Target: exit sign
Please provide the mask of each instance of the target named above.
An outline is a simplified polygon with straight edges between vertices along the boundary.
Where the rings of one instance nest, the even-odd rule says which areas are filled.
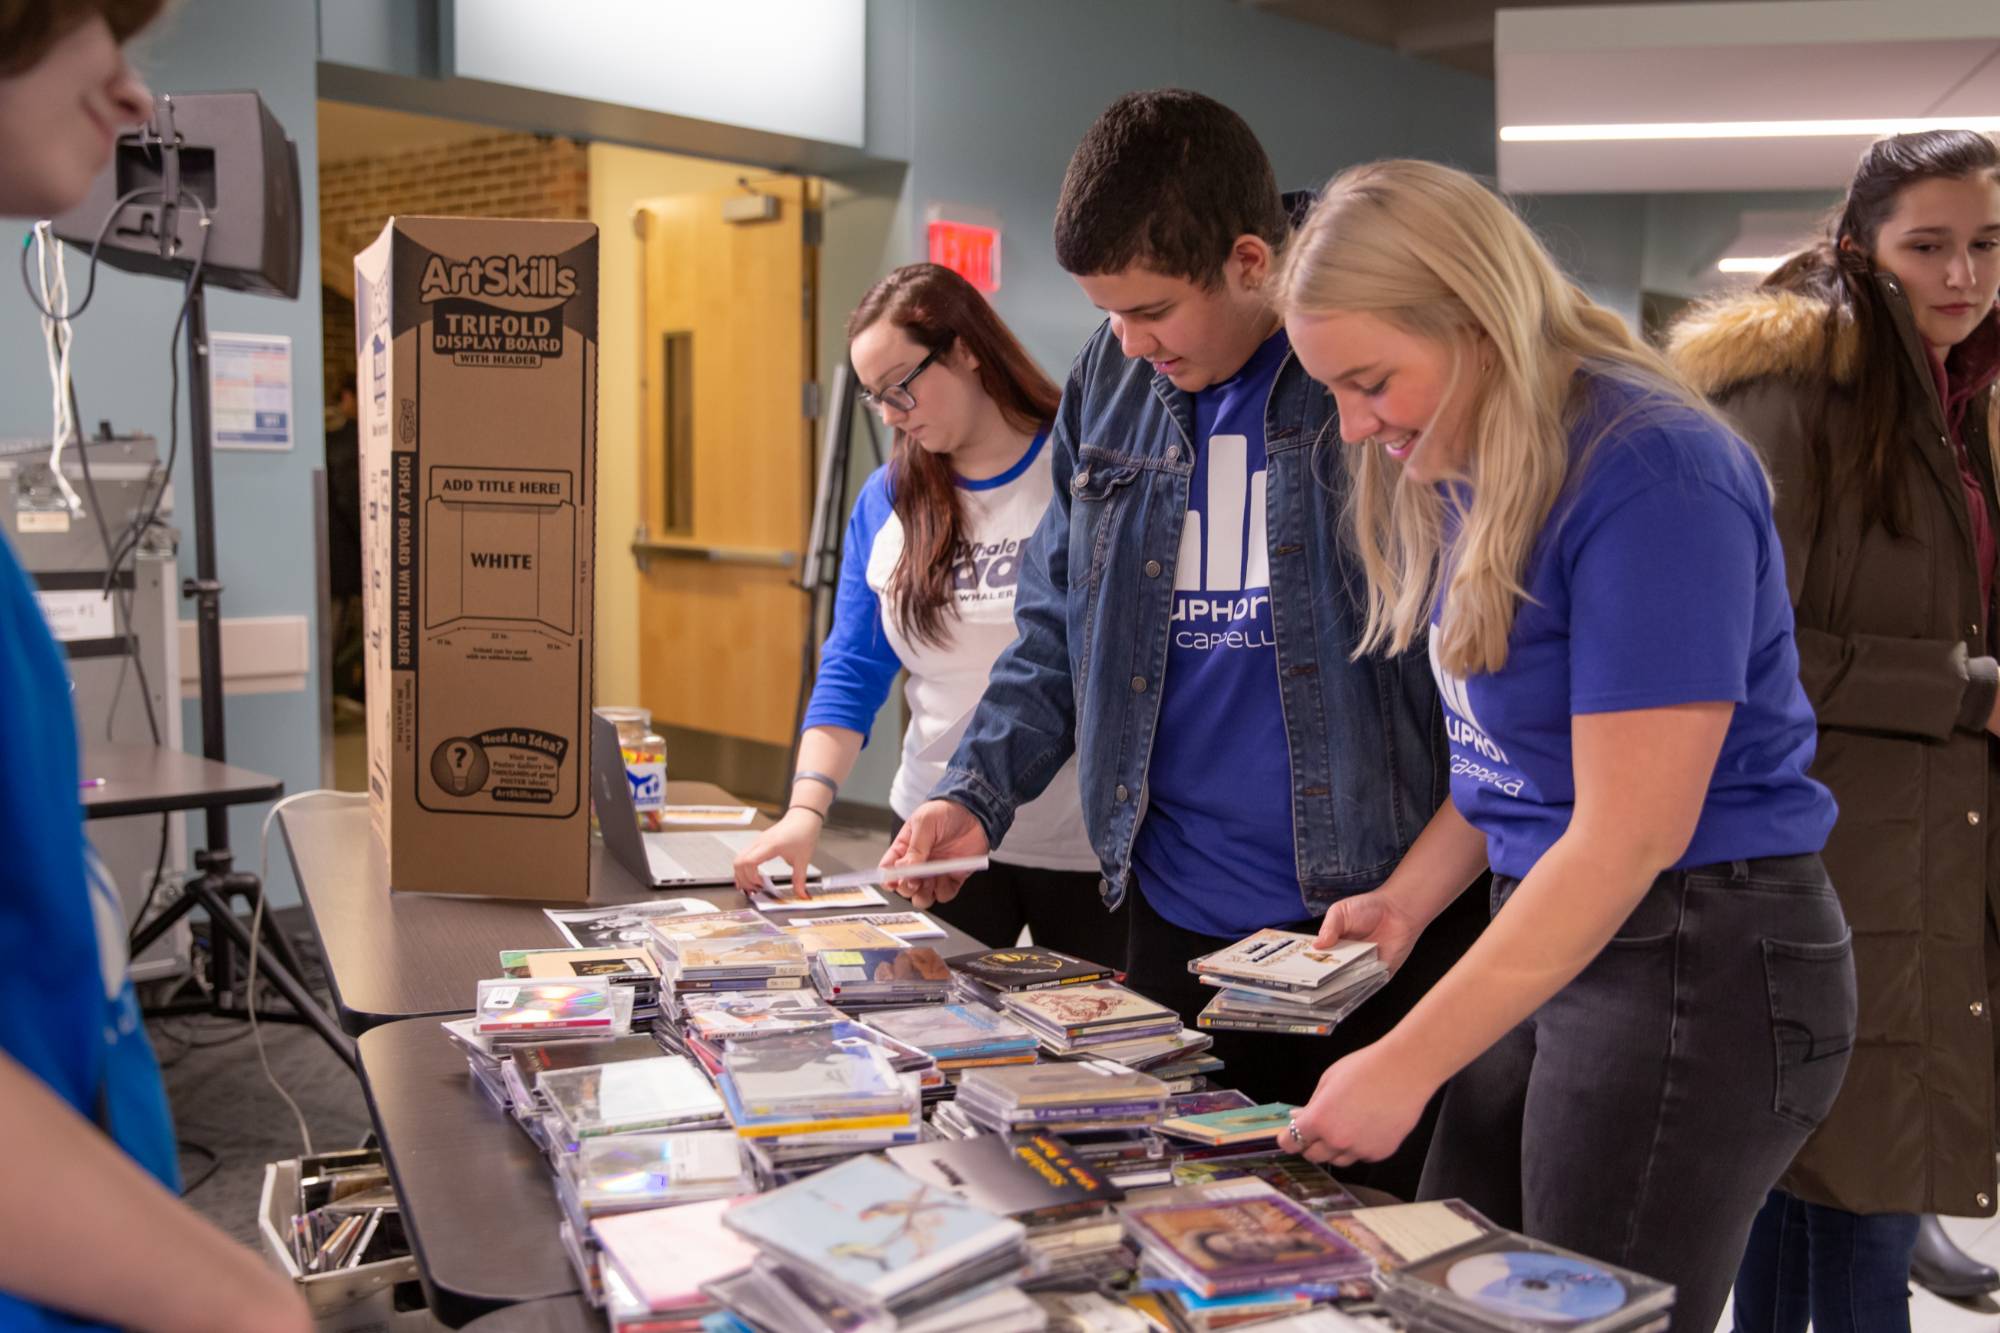
[[[980,291],[989,294],[999,291],[1001,280],[1000,227],[934,218],[927,223],[928,259],[961,275]]]

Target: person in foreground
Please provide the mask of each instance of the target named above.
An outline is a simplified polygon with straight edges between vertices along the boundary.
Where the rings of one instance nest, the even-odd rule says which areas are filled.
[[[865,398],[894,432],[893,458],[863,484],[845,535],[833,620],[805,716],[788,811],[735,859],[738,888],[756,888],[760,866],[774,857],[789,861],[799,887],[837,789],[848,778],[896,676],[906,670],[910,722],[889,800],[900,817],[908,817],[936,784],[998,656],[1016,638],[1015,601],[1024,551],[1053,493],[1046,435],[1060,396],[983,296],[967,279],[937,264],[919,263],[896,269],[867,291],[848,321],[849,355]],[[959,897],[937,906],[936,914],[991,947],[1011,948],[1027,925],[1036,944],[1123,970],[1126,949],[1124,916],[1104,912],[1096,894],[1096,860],[1085,834],[1073,762],[1064,766],[1040,797],[1021,808],[1006,846]]]
[[[0,1206],[0,1327],[14,1333],[111,1327],[169,1333],[307,1333],[312,1320],[290,1283],[179,1201],[176,1149],[161,1080],[127,971],[125,921],[116,891],[88,857],[78,800],[77,741],[64,662],[13,552],[0,541],[0,841],[9,858],[0,900],[0,949],[9,961],[0,979],[0,1139],[12,1146]],[[109,159],[116,132],[149,116],[152,97],[125,63],[119,44],[153,16],[158,0],[0,0],[0,216],[45,217],[74,206]]]
[[[1452,796],[1381,890],[1332,905],[1319,938],[1374,940],[1390,963],[1490,863],[1492,923],[1463,959],[1383,1038],[1331,1065],[1280,1145],[1337,1165],[1393,1152],[1435,1090],[1449,1081],[1420,1194],[1464,1198],[1502,1224],[1676,1284],[1676,1328],[1712,1330],[1764,1195],[1834,1099],[1855,1033],[1855,988],[1849,932],[1818,855],[1836,812],[1827,790],[1808,776],[1816,729],[1802,690],[1769,487],[1755,457],[1620,320],[1569,284],[1517,216],[1472,177],[1433,164],[1395,160],[1353,169],[1332,183],[1284,255],[1277,295],[1302,363],[1335,393],[1352,481],[1350,520],[1369,586],[1364,652],[1400,651],[1426,631],[1453,749]]]
[[[1941,1295],[1969,1298],[2000,1284],[1993,1270],[1959,1253],[1930,1214],[1992,1215],[1996,1191],[1994,1003],[2000,960],[1992,900],[2000,890],[2000,671],[1994,657],[1996,491],[1987,413],[2000,363],[2000,146],[1973,131],[1939,131],[1885,138],[1866,151],[1827,240],[1790,258],[1755,289],[1695,310],[1673,330],[1675,363],[1733,419],[1771,467],[1806,691],[1821,728],[1814,773],[1832,789],[1842,810],[1824,855],[1856,938],[1861,1034],[1840,1096],[1763,1210],[1736,1286],[1735,1326],[1744,1333],[1891,1333],[1909,1328],[1907,1281],[1913,1276]]]
[[[1338,534],[1342,473],[1320,467],[1315,442],[1331,426],[1333,401],[1302,369],[1270,301],[1272,260],[1291,224],[1264,149],[1239,115],[1204,95],[1167,88],[1118,98],[1088,130],[1065,175],[1055,226],[1057,258],[1107,319],[1075,359],[1050,438],[1056,492],[1023,567],[1016,611],[1022,634],[999,658],[962,743],[938,786],[891,847],[885,866],[973,854],[1004,844],[1016,812],[1076,753],[1085,822],[1103,870],[1106,901],[1129,911],[1128,986],[1194,1022],[1214,992],[1188,973],[1188,962],[1268,926],[1311,931],[1331,901],[1380,886],[1446,794],[1437,694],[1420,651],[1352,659],[1361,630],[1360,576]],[[1262,1101],[1303,1102],[1324,1051],[1341,1052],[1387,1030],[1484,925],[1484,912],[1459,910],[1438,922],[1393,981],[1320,1043],[1282,1034],[1217,1031],[1214,1048],[1237,1087]],[[1355,1173],[1358,1182],[1402,1195],[1415,1191],[1429,1122],[1395,1158]],[[956,882],[897,882],[919,906],[955,895]]]

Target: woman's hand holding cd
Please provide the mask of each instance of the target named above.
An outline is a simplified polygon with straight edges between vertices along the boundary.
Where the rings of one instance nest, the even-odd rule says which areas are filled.
[[[1280,1133],[1278,1147],[1336,1167],[1382,1159],[1393,1153],[1413,1129],[1438,1085],[1413,1070],[1411,1062],[1397,1061],[1385,1042],[1376,1042],[1342,1058],[1324,1072],[1310,1101],[1291,1116],[1292,1128]]]
[[[1315,948],[1328,949],[1343,941],[1373,942],[1380,960],[1393,974],[1409,954],[1428,922],[1413,915],[1386,890],[1375,890],[1338,901],[1329,908],[1315,940]]]

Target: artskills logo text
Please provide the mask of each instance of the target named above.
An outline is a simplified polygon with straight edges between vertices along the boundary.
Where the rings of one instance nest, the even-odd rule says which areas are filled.
[[[426,303],[449,297],[567,299],[577,292],[576,269],[560,264],[555,255],[534,256],[497,256],[450,263],[435,255],[428,259],[420,280],[419,299]]]

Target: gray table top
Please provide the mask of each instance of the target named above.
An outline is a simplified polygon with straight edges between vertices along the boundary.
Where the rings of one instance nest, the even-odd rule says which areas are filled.
[[[554,1196],[549,1164],[507,1113],[500,1111],[472,1085],[463,1053],[453,1046],[434,1017],[383,1023],[362,1033],[358,1045],[362,1083],[403,1212],[405,1227],[423,1274],[434,1315],[454,1328],[502,1306],[579,1294],[579,1283],[557,1237],[560,1210]]]
[[[605,1317],[580,1296],[535,1301],[507,1307],[479,1318],[464,1326],[466,1333],[604,1333]]]
[[[633,879],[592,839],[589,903],[551,903],[390,892],[386,856],[373,837],[365,802],[308,798],[278,816],[297,880],[324,952],[339,1022],[352,1035],[398,1018],[468,1012],[474,1003],[477,981],[495,975],[500,949],[559,947],[565,942],[543,913],[547,907],[597,906],[665,897],[699,897],[727,910],[745,905],[735,888],[655,890]],[[883,836],[829,828],[814,854],[814,862],[830,873],[874,865],[887,845]],[[668,797],[676,804],[741,804],[719,787],[701,782],[672,782]]]
[[[86,744],[79,762],[80,777],[87,782],[102,779],[102,785],[84,787],[79,794],[85,818],[105,818],[253,803],[274,799],[283,793],[282,779],[160,746],[127,744]]]
[[[372,839],[364,803],[307,800],[280,814],[295,868],[322,944],[343,1025],[357,1034],[361,1078],[435,1315],[453,1328],[477,1319],[480,1328],[567,1331],[602,1327],[578,1298],[578,1282],[557,1237],[560,1214],[548,1164],[515,1123],[474,1088],[463,1056],[442,1032],[440,1018],[470,1010],[478,980],[495,974],[499,950],[562,943],[539,903],[388,893],[385,860]],[[829,831],[813,859],[829,872],[873,864],[887,845],[884,837]],[[660,896],[638,885],[593,847],[593,904],[606,904]],[[677,803],[735,804],[711,784],[674,783],[669,796]],[[668,893],[707,898],[725,909],[744,906],[742,895],[730,888]],[[949,926],[946,939],[930,942],[947,955],[982,946]],[[487,1323],[498,1309],[524,1322]]]

